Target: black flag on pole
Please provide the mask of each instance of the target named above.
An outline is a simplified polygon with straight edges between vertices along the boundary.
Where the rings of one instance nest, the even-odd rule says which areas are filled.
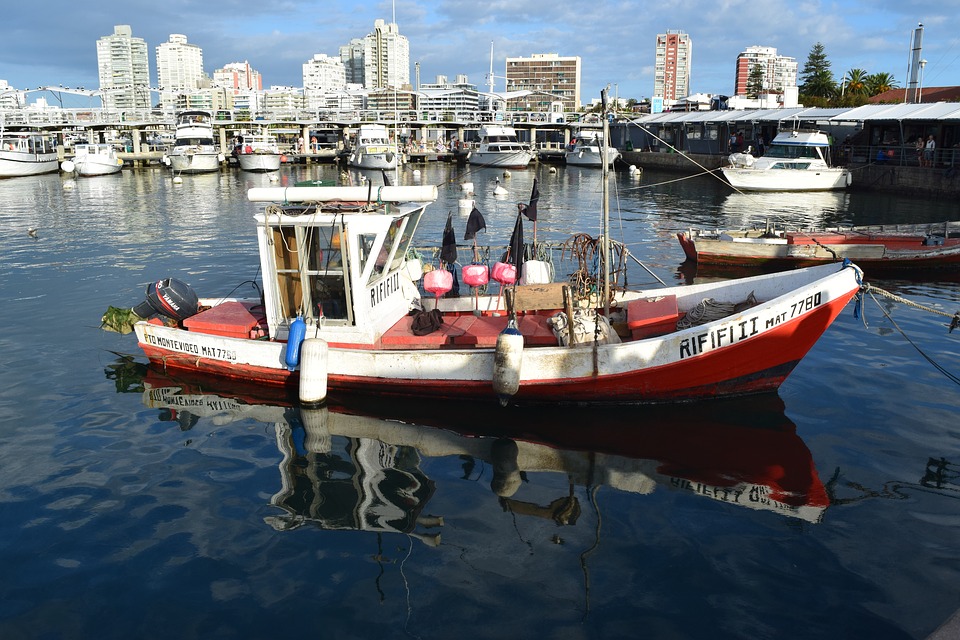
[[[448,265],[456,264],[457,258],[457,251],[455,235],[452,220],[452,214],[448,214],[446,224],[443,232],[440,255],[440,260]]]
[[[537,211],[538,201],[540,196],[537,184],[537,179],[534,178],[533,186],[530,198],[529,204],[525,205],[521,204],[519,206],[521,212],[531,221],[537,221]]]
[[[517,267],[519,274],[519,270],[524,261],[525,256],[524,245],[522,216],[518,215],[516,219],[515,226],[511,236],[509,250],[508,248],[509,256],[506,262],[511,263]]]
[[[485,229],[486,227],[484,218],[478,208],[474,206],[468,217],[464,238],[464,240],[476,239],[476,233]]]

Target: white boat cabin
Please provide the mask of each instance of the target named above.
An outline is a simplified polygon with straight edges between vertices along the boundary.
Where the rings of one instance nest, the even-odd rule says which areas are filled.
[[[410,311],[412,301],[420,294],[405,270],[407,252],[426,206],[437,198],[436,186],[418,187],[343,187],[254,188],[249,193],[250,201],[290,203],[283,205],[269,205],[256,216],[269,338],[285,340],[292,321],[299,316],[308,324],[308,335],[319,328],[328,342],[343,344],[370,344]],[[395,194],[401,191],[406,202],[397,205]]]

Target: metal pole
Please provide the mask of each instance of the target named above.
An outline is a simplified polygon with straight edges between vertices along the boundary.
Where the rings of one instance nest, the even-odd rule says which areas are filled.
[[[603,211],[602,233],[603,279],[603,288],[602,293],[604,301],[604,315],[609,318],[610,302],[610,253],[609,230],[609,199],[607,151],[609,143],[609,124],[607,116],[608,107],[607,98],[608,87],[601,91],[603,135],[603,142],[601,146],[602,166],[602,189]]]

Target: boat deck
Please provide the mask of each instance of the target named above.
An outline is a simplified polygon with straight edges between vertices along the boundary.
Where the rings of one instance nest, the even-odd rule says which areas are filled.
[[[500,315],[464,313],[444,315],[442,324],[435,330],[425,335],[416,335],[413,330],[414,315],[406,315],[382,335],[375,348],[394,350],[493,348],[508,323],[508,317]],[[193,332],[243,339],[263,339],[267,334],[267,322],[262,307],[251,302],[229,301],[209,308],[183,321],[183,328]],[[677,309],[676,297],[671,295],[633,301],[627,306],[626,321],[621,337],[625,339],[640,339],[664,334],[674,330],[681,315]],[[517,327],[528,347],[560,345],[560,341],[548,321],[560,310],[539,310],[535,312],[521,312],[517,314]]]

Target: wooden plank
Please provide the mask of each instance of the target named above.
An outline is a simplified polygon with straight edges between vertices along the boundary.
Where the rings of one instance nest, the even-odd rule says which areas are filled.
[[[518,312],[526,311],[564,309],[562,290],[566,283],[549,283],[543,284],[519,285],[515,287],[514,310]]]

